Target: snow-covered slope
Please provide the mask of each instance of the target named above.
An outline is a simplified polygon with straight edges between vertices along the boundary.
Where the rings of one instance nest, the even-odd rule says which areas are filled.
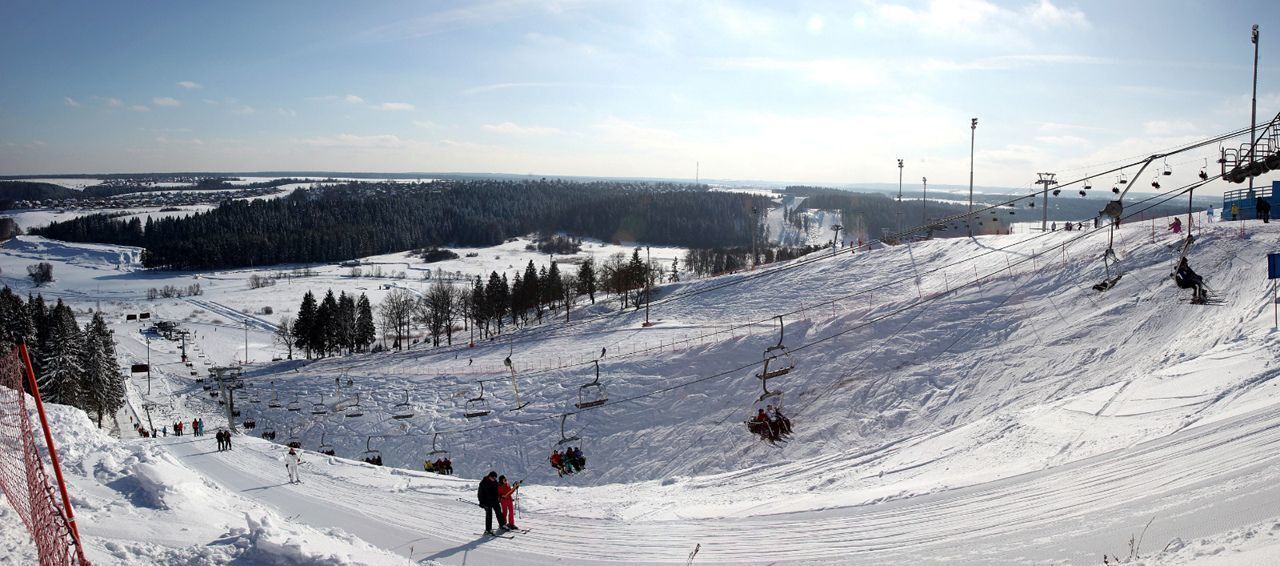
[[[243,414],[314,450],[323,438],[348,459],[378,448],[388,469],[311,454],[307,484],[281,487],[280,446],[244,438],[234,454],[207,454],[213,441],[136,441],[198,471],[208,482],[316,529],[338,528],[393,554],[456,562],[683,562],[698,544],[697,562],[1098,562],[1102,553],[1126,555],[1129,538],[1147,527],[1142,557],[1173,543],[1162,560],[1182,561],[1212,553],[1201,545],[1247,539],[1268,553],[1257,533],[1268,528],[1280,500],[1273,444],[1280,439],[1275,361],[1278,350],[1264,256],[1280,246],[1280,229],[1251,222],[1244,238],[1234,225],[1208,225],[1191,248],[1191,261],[1223,300],[1222,305],[1191,306],[1169,280],[1181,241],[1138,224],[1122,226],[1115,240],[1125,274],[1116,288],[1100,294],[1089,287],[1102,279],[1106,230],[939,240],[824,258],[818,255],[748,273],[663,287],[649,315],[657,324],[642,328],[644,314],[601,303],[574,314],[572,324],[550,323],[477,345],[251,366],[250,387],[238,393]],[[764,348],[777,343],[779,314],[796,369],[768,384],[783,394],[796,434],[780,447],[756,441],[742,425],[762,387],[755,377]],[[526,480],[519,523],[534,530],[515,539],[477,542],[477,511],[471,504],[475,479],[490,469]],[[175,345],[152,341],[156,378],[151,396],[136,382],[130,396],[165,402],[162,418],[217,417],[219,409],[178,363]],[[561,438],[561,415],[587,456],[587,471],[558,479],[545,460]],[[603,348],[600,372],[611,402],[585,411],[573,407]],[[448,451],[459,476],[447,478],[392,467],[419,470],[434,440]],[[221,357],[237,347],[240,331],[225,328],[220,338],[201,332],[201,351]],[[477,420],[461,415],[480,379],[495,413]],[[135,327],[117,326],[123,349],[136,360],[146,354]],[[511,355],[526,408],[517,411],[502,359]],[[408,420],[389,418],[406,390],[416,414]],[[273,392],[304,407],[296,412],[265,407]],[[365,415],[347,418],[342,411],[358,395]],[[234,307],[254,299],[227,295],[207,299]],[[121,308],[132,303],[121,290],[115,297]],[[312,283],[290,282],[297,295]],[[309,413],[321,401],[327,415]]]

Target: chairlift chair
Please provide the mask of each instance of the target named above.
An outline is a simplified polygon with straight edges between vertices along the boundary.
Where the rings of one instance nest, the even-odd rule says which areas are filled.
[[[242,422],[244,429],[252,429],[256,428],[256,420],[251,418],[246,420]]]
[[[392,419],[407,419],[414,416],[414,411],[412,406],[409,402],[409,398],[407,388],[404,392],[404,398],[402,402],[395,405],[392,411]]]
[[[347,407],[346,411],[345,416],[349,418],[359,417],[363,415],[363,410],[359,402],[359,395],[357,394],[355,398],[355,402]]]
[[[1153,179],[1151,183],[1151,186],[1155,189],[1160,189],[1161,187],[1160,183],[1159,183],[1158,179]]]
[[[1087,191],[1092,189],[1092,186],[1090,180],[1092,178],[1086,178],[1084,182],[1083,189]]]
[[[322,438],[319,446],[317,450],[320,453],[325,455],[332,456],[336,455],[335,448],[330,444],[326,442],[326,433],[322,431]]]
[[[779,338],[777,344],[769,347],[763,352],[763,367],[761,372],[755,375],[760,379],[764,381],[787,374],[795,367],[788,348],[784,344],[785,327],[782,316],[775,316],[779,323]]]
[[[298,398],[295,394],[295,400],[290,402],[286,407],[288,411],[297,412],[301,410],[301,404]]]
[[[366,436],[366,450],[362,455],[362,460],[368,463],[381,466],[382,459],[380,451],[375,449],[372,449],[370,444],[371,442],[372,436]]]
[[[1171,166],[1167,163],[1167,158],[1164,158],[1164,164],[1163,169],[1161,174],[1164,176],[1172,176],[1172,171]]]
[[[273,384],[273,394],[271,399],[268,403],[268,408],[281,408],[282,406],[278,398],[278,391],[275,390]]]
[[[433,433],[432,444],[432,449],[428,452],[428,456],[443,455],[447,455],[448,451],[441,447],[438,443],[439,433]]]
[[[608,399],[605,385],[600,383],[599,378],[599,362],[595,359],[595,377],[593,381],[580,386],[578,393],[578,401],[575,406],[580,409],[584,409],[598,406],[606,403]]]
[[[1118,178],[1118,184],[1123,185],[1127,184],[1128,181],[1126,175],[1123,173],[1121,173]]]
[[[267,425],[260,434],[262,438],[273,438],[275,434],[274,426]]]
[[[1207,166],[1207,156],[1204,160],[1204,164],[1201,169],[1199,173],[1199,178],[1203,181],[1208,181]]]
[[[318,402],[313,404],[311,411],[311,414],[316,415],[323,415],[328,413],[328,409],[323,401],[325,396],[321,393],[321,400]]]
[[[286,441],[286,445],[291,448],[300,449],[301,447],[301,443],[300,439],[297,434],[296,429],[290,429],[290,435]]]
[[[464,406],[464,418],[473,418],[485,416],[490,414],[491,410],[487,400],[484,396],[484,381],[479,381],[480,389],[479,395],[476,398],[468,399]]]
[[[560,430],[561,438],[557,443],[558,446],[581,440],[580,436],[576,434],[569,436],[566,435],[565,426],[566,420],[569,413],[561,414],[561,419]]]

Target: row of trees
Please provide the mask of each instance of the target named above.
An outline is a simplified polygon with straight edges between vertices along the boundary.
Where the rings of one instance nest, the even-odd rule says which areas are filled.
[[[748,248],[714,248],[710,249],[691,249],[686,252],[685,259],[686,270],[700,276],[710,276],[734,271],[750,267],[752,263],[752,250]],[[823,248],[825,246],[812,245],[812,246],[765,248],[757,250],[756,264],[766,264],[794,259]]]
[[[684,247],[745,245],[752,240],[752,207],[766,208],[767,198],[739,193],[708,191],[705,187],[616,181],[582,183],[554,180],[485,180],[438,181],[430,183],[347,183],[303,191],[278,199],[225,201],[213,210],[184,217],[150,218],[145,222],[100,216],[87,216],[51,224],[34,232],[54,239],[144,246],[144,266],[171,269],[210,269],[290,263],[328,262],[437,245],[491,246],[513,236],[538,232],[565,232],[606,241],[639,241]]]
[[[59,299],[52,307],[48,306],[40,294],[26,301],[6,287],[0,290],[0,348],[7,352],[23,341],[28,345],[41,394],[45,401],[74,406],[94,416],[100,428],[105,415],[113,414],[123,406],[125,390],[124,377],[117,362],[113,333],[107,326],[100,312],[95,312],[91,320],[83,329],[78,325],[73,310]]]
[[[375,342],[376,335],[371,304],[364,293],[357,298],[342,291],[336,298],[330,289],[321,301],[317,302],[312,292],[308,291],[304,294],[296,319],[286,316],[281,319],[276,331],[276,341],[287,347],[289,358],[292,359],[293,347],[302,350],[308,358],[363,351]]]

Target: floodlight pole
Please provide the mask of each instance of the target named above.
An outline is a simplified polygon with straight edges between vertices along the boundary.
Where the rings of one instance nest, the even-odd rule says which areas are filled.
[[[927,223],[927,177],[922,177],[922,225]]]
[[[968,219],[969,235],[971,238],[973,235],[973,192],[974,170],[974,149],[976,134],[976,127],[978,122],[978,118],[971,118],[971,153],[970,168],[969,191]]]
[[[150,350],[150,339],[148,335],[145,338],[147,350],[147,386],[148,384],[147,393],[148,397],[151,393],[151,373]]]
[[[1253,81],[1251,111],[1251,141],[1249,157],[1251,162],[1256,159],[1256,103],[1257,75],[1259,47],[1259,26],[1255,24],[1252,27],[1251,40],[1254,45]],[[1249,175],[1249,188],[1251,192],[1254,188],[1254,175]]]
[[[897,232],[900,234],[902,230],[902,212],[901,207],[903,187],[903,175],[904,159],[897,159],[899,171],[899,191],[897,199]]]

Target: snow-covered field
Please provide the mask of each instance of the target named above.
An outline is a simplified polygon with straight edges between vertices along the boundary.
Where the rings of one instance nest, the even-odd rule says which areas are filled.
[[[376,304],[393,284],[425,289],[420,266],[399,253],[365,259],[367,264],[409,273],[404,280],[347,278],[348,268],[319,266],[316,275],[249,291],[249,271],[156,274],[137,268],[138,250],[17,238],[0,247],[0,280],[26,294],[25,264],[53,260],[57,281],[39,292],[111,313],[124,360],[146,360],[148,345],[125,313],[144,310],[196,330],[192,353],[197,370],[243,358],[247,326],[250,385],[237,393],[237,406],[282,441],[295,434],[306,449],[302,485],[286,484],[280,445],[241,435],[231,453],[214,452],[212,438],[109,439],[93,431],[71,410],[56,420],[91,557],[102,563],[329,562],[388,563],[410,559],[447,563],[687,563],[750,563],[826,563],[1099,564],[1102,554],[1128,556],[1133,536],[1140,564],[1271,563],[1280,556],[1280,482],[1279,345],[1265,268],[1266,254],[1280,247],[1280,228],[1249,221],[1243,239],[1236,224],[1203,224],[1189,258],[1224,303],[1194,307],[1168,278],[1181,244],[1175,235],[1128,223],[1115,236],[1124,278],[1106,294],[1089,288],[1102,278],[1106,229],[938,240],[835,256],[819,254],[752,272],[663,286],[655,295],[650,327],[641,327],[645,314],[601,302],[575,312],[572,323],[550,322],[487,342],[430,350],[266,363],[283,350],[270,345],[269,322],[295,307],[304,290],[366,292]],[[201,416],[215,424],[221,411],[179,361],[177,343],[151,340],[152,392],[143,377],[130,380],[131,407],[157,402],[156,423]],[[742,424],[759,394],[761,351],[778,341],[777,315],[782,315],[795,371],[771,381],[796,429],[791,441],[776,447],[753,439]],[[482,539],[474,482],[489,469],[526,480],[517,522],[532,531],[507,539]],[[436,266],[466,274],[518,269],[533,255],[518,241]],[[586,453],[588,470],[560,479],[545,461],[563,434]],[[592,380],[597,357],[610,402],[588,410],[575,409],[579,387]],[[147,287],[198,281],[206,294],[186,300],[145,301]],[[434,443],[453,459],[456,477],[418,472]],[[474,420],[461,415],[481,379],[493,414]],[[503,357],[513,360],[525,407],[517,412]],[[389,418],[407,390],[414,416]],[[271,396],[301,404],[300,412],[266,407]],[[358,462],[368,448],[380,451],[386,468]],[[339,457],[317,455],[322,433]],[[23,553],[21,539],[5,537],[0,547]],[[0,506],[0,524],[11,530],[13,515]],[[343,416],[357,397],[364,415]],[[584,248],[603,255],[631,248]],[[253,315],[271,305],[276,316]]]

